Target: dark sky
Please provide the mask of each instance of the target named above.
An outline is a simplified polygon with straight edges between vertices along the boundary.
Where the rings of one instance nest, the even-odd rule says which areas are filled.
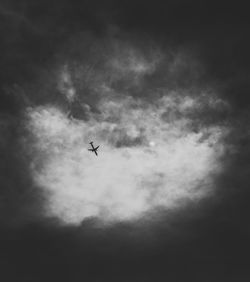
[[[238,1],[152,1],[114,1],[22,0],[0,0],[0,60],[1,64],[0,75],[0,107],[1,125],[0,152],[1,156],[0,215],[0,277],[2,281],[10,282],[47,281],[94,281],[129,281],[133,282],[162,281],[212,282],[235,281],[244,282],[250,280],[249,261],[250,246],[249,239],[250,234],[249,177],[250,169],[249,120],[250,100],[249,96],[250,42],[249,36],[250,24],[248,9]],[[174,50],[183,50],[196,56],[202,66],[203,71],[195,82],[198,87],[214,87],[221,97],[229,103],[231,108],[230,112],[216,118],[217,123],[223,122],[231,128],[231,132],[225,141],[228,145],[228,152],[223,158],[224,171],[216,179],[217,195],[181,209],[173,216],[165,211],[152,222],[122,223],[103,228],[96,226],[92,220],[84,221],[81,226],[62,226],[54,219],[43,218],[43,194],[37,192],[29,172],[30,155],[24,153],[23,141],[28,135],[24,126],[25,121],[24,112],[26,107],[47,103],[59,99],[56,92],[44,96],[41,88],[51,89],[53,82],[50,76],[51,64],[60,61],[61,55],[68,52],[70,57],[79,56],[70,54],[78,51],[67,50],[69,40],[87,32],[96,38],[104,38],[118,31],[126,38],[140,42],[140,38],[147,38],[164,48],[170,47]],[[187,87],[191,80],[187,68],[176,83],[183,87]],[[156,77],[152,83],[157,83]]]

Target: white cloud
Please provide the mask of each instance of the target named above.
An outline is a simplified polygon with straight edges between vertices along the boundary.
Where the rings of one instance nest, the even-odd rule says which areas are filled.
[[[96,217],[105,222],[139,219],[145,213],[160,207],[167,209],[176,209],[184,202],[201,199],[213,191],[213,174],[221,170],[219,158],[223,153],[223,146],[221,138],[226,132],[225,128],[214,126],[203,128],[197,133],[192,131],[190,125],[193,122],[188,113],[191,108],[194,112],[201,100],[192,96],[187,96],[181,100],[175,93],[168,93],[153,103],[149,103],[141,99],[135,99],[131,97],[111,97],[106,96],[100,100],[98,107],[100,113],[90,113],[88,121],[71,119],[67,118],[66,114],[59,109],[52,106],[37,107],[28,109],[29,122],[28,127],[35,137],[33,145],[35,152],[32,174],[37,185],[44,191],[47,197],[46,216],[54,216],[68,224],[79,224],[88,217]],[[94,141],[95,145],[100,145],[98,158],[87,150],[89,141]]]
[[[68,67],[69,66],[65,65],[60,72],[59,78],[58,81],[58,88],[61,93],[65,96],[68,101],[68,102],[72,102],[75,100],[76,96],[76,91],[73,85],[73,84],[70,72],[69,73]]]

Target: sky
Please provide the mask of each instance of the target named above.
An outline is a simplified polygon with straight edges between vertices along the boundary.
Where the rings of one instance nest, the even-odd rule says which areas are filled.
[[[250,42],[248,36],[250,26],[247,7],[240,3],[205,1],[139,1],[94,1],[0,0],[0,59],[1,63],[0,76],[0,169],[0,250],[1,279],[8,282],[25,281],[149,282],[154,281],[220,282],[249,281],[250,277],[248,261],[250,246],[249,242],[250,228],[248,221],[250,129],[248,125],[250,104],[249,93]],[[98,156],[88,151],[90,141],[99,147]]]

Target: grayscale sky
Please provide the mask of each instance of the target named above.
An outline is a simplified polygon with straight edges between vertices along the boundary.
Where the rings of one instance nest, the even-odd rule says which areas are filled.
[[[249,141],[249,52],[250,42],[247,35],[250,27],[246,8],[238,3],[207,1],[49,1],[12,1],[0,1],[1,36],[0,51],[1,70],[0,137],[1,168],[0,211],[1,280],[8,282],[23,281],[94,281],[138,282],[165,281],[244,282],[250,279],[248,263],[249,243],[248,209]],[[97,157],[88,150],[91,141],[100,146]]]

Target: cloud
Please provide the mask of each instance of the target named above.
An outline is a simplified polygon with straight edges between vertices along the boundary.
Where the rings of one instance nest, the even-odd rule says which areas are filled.
[[[98,113],[90,112],[88,120],[68,119],[64,112],[54,106],[46,106],[29,108],[27,112],[29,119],[27,126],[32,133],[34,138],[32,146],[34,153],[34,160],[31,167],[33,178],[39,188],[43,190],[47,198],[46,209],[46,215],[59,218],[63,222],[70,224],[79,224],[85,219],[92,217],[98,218],[104,222],[111,222],[131,220],[141,218],[144,214],[160,208],[169,209],[178,209],[182,204],[198,200],[214,192],[213,175],[219,172],[222,168],[219,160],[224,151],[222,137],[227,133],[227,129],[221,126],[212,125],[203,127],[197,132],[193,131],[191,126],[194,121],[189,114],[191,110],[196,111],[202,101],[210,101],[208,97],[202,100],[188,95],[180,99],[176,93],[168,93],[151,103],[141,98],[137,99],[126,96],[105,96],[98,103]],[[100,144],[100,149],[98,157],[87,151],[89,141],[94,141],[96,146]]]
[[[49,87],[45,77],[41,92],[47,100],[43,103],[26,104],[26,117],[23,122],[26,128],[24,137],[26,146],[24,154],[28,154],[30,162],[29,169],[32,180],[44,199],[42,212],[48,217],[55,217],[67,224],[80,224],[84,219],[95,218],[105,223],[136,220],[155,213],[159,210],[175,210],[211,195],[216,191],[215,178],[224,169],[221,160],[227,146],[224,141],[229,130],[221,118],[230,108],[227,102],[220,98],[214,90],[197,87],[197,69],[201,70],[201,65],[180,50],[176,53],[165,50],[150,42],[121,37],[96,38],[89,34],[84,34],[77,39],[73,38],[58,56],[50,76],[53,81]],[[98,158],[87,150],[90,140],[100,147]],[[178,83],[183,77],[190,82],[179,87]],[[50,93],[57,93],[58,100],[52,99]]]
[[[68,101],[70,103],[71,103],[75,100],[76,96],[76,91],[73,85],[73,84],[70,72],[69,73],[68,67],[69,66],[65,65],[60,72],[59,78],[58,81],[58,89],[65,97]]]

